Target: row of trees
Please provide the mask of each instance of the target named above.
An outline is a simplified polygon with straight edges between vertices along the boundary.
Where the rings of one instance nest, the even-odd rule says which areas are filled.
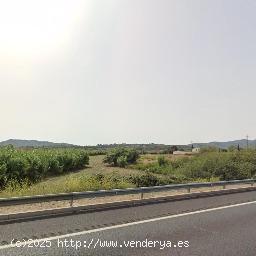
[[[89,164],[89,156],[85,150],[77,149],[49,149],[21,150],[14,149],[12,146],[8,146],[0,149],[0,189],[4,188],[8,182],[14,180],[20,183],[25,181],[33,183],[38,181],[47,176],[60,174],[82,168]]]

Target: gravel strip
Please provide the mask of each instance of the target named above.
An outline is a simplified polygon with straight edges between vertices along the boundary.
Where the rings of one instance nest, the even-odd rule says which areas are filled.
[[[5,214],[16,213],[36,211],[51,209],[62,208],[70,206],[70,201],[54,201],[52,202],[38,203],[22,205],[18,205],[2,207],[0,209],[0,214]],[[129,200],[140,199],[142,194],[135,194],[133,195],[125,195],[111,196],[96,198],[81,199],[73,201],[73,206],[80,206],[93,205],[111,202],[119,202]],[[188,193],[186,189],[181,189],[179,190],[174,190],[162,192],[147,193],[143,194],[143,198],[155,198],[163,196],[179,195]],[[216,191],[224,189],[222,186],[215,186],[217,187],[201,188],[191,189],[191,192],[197,192]],[[226,186],[226,189],[239,188],[243,188],[250,187],[250,184],[244,184],[240,185],[230,185]]]

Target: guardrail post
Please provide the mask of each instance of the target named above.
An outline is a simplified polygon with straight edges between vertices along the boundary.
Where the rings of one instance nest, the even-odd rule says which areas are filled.
[[[181,189],[190,193],[194,191],[194,188],[207,187],[212,187],[217,186],[221,191],[221,188],[226,189],[231,185],[238,184],[246,184],[247,186],[256,187],[256,179],[247,179],[245,180],[239,180],[215,182],[182,184],[162,186],[150,187],[146,189],[144,188],[138,188],[122,189],[106,191],[87,191],[79,193],[74,192],[72,193],[67,193],[52,195],[45,195],[25,197],[4,198],[0,198],[0,206],[7,206],[29,204],[54,201],[65,201],[70,207],[74,207],[76,205],[75,201],[79,198],[87,198],[91,200],[93,198],[104,197],[109,195],[113,196],[114,195],[118,195],[120,192],[120,195],[135,195],[140,199],[146,199],[144,194],[149,195],[149,193]]]
[[[74,199],[74,195],[72,194],[70,203],[70,207],[73,207]]]

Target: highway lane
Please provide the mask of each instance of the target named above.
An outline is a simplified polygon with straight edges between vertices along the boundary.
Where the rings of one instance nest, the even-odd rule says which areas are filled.
[[[119,245],[124,241],[134,240],[141,241],[148,239],[155,241],[164,241],[169,240],[175,243],[179,241],[189,241],[189,248],[170,248],[161,250],[158,248],[137,249],[133,248],[107,248],[84,249],[86,248],[76,250],[72,248],[68,249],[57,248],[56,240],[52,240],[51,248],[22,248],[11,248],[0,250],[0,255],[156,255],[255,255],[256,221],[255,223],[256,204],[251,204],[228,208],[207,212],[201,212],[191,215],[184,215],[169,219],[160,219],[162,215],[171,216],[185,212],[192,212],[204,208],[212,208],[224,205],[256,200],[256,192],[245,192],[243,193],[164,203],[119,209],[92,213],[87,213],[71,216],[2,225],[0,227],[1,239],[10,244],[10,239],[35,238],[54,237],[70,233],[81,232],[88,230],[86,234],[72,236],[67,239],[72,238],[77,241],[86,241],[95,243],[98,239],[105,240],[119,241]],[[128,225],[122,223],[137,223],[146,219],[153,219],[157,219],[152,222],[137,224],[123,227],[113,228],[113,226],[120,225]],[[93,232],[96,228],[110,229]]]

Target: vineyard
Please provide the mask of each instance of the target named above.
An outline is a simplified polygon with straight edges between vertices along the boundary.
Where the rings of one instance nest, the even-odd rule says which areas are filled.
[[[44,177],[65,173],[84,168],[85,166],[89,164],[89,158],[88,154],[85,150],[77,149],[44,149],[24,150],[20,150],[16,149],[11,146],[0,148],[0,189],[4,189],[7,184],[14,182],[22,184],[24,182],[32,183],[40,181]]]

